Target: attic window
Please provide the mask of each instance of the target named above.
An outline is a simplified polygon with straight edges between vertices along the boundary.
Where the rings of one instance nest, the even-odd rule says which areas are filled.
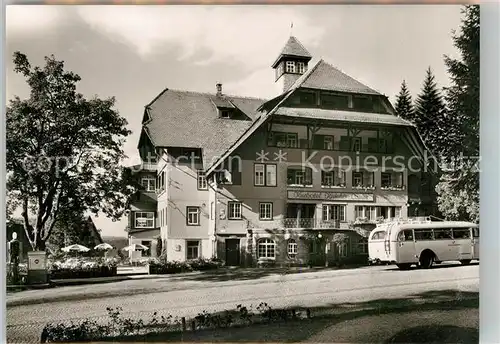
[[[304,74],[305,70],[305,63],[303,62],[298,62],[297,65],[298,73],[300,74]]]
[[[230,111],[228,110],[221,110],[220,113],[220,117],[223,118],[230,118]]]
[[[315,105],[316,103],[316,94],[312,92],[301,92],[300,95],[300,103],[306,105]]]
[[[295,67],[295,62],[293,61],[286,61],[286,72],[289,73],[294,73],[296,72]]]
[[[353,98],[354,106],[356,109],[361,110],[373,111],[373,101],[371,97],[367,96],[354,96]]]

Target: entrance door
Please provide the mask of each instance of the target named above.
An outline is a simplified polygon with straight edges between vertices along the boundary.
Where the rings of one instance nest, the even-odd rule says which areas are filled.
[[[409,229],[400,232],[398,236],[396,245],[397,245],[397,264],[406,263],[416,263],[415,252],[415,244],[413,234],[413,230]]]
[[[226,265],[229,266],[239,266],[240,264],[240,239],[226,239],[225,241],[226,261]]]

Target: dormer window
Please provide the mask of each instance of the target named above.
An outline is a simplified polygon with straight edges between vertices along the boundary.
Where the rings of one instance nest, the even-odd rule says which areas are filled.
[[[297,65],[297,72],[300,74],[304,74],[305,70],[305,63],[303,62],[298,62]]]
[[[230,118],[230,111],[228,110],[221,110],[220,113],[220,117],[223,118]]]
[[[286,72],[289,73],[293,73],[297,72],[295,70],[295,62],[293,61],[286,61]]]

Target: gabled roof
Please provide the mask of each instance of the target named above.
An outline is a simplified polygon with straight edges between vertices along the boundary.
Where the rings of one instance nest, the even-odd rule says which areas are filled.
[[[256,118],[257,108],[266,100],[255,98],[224,95],[224,100],[229,102],[247,116],[251,120],[229,119],[220,118],[213,100],[218,98],[215,94],[173,90],[166,89],[147,106],[150,117],[150,121],[144,125],[143,129],[149,136],[156,147],[180,147],[201,148],[203,153],[203,165],[208,166],[219,155],[226,151],[252,124],[252,120]]]
[[[228,148],[217,160],[206,168],[207,174],[209,174],[229,156],[239,146],[270,118],[274,114],[280,115],[297,116],[314,116],[327,119],[346,121],[356,121],[356,118],[364,123],[387,124],[398,125],[407,127],[408,132],[411,137],[410,142],[410,149],[423,158],[423,150],[418,147],[418,142],[423,143],[414,125],[393,115],[382,115],[387,117],[379,117],[376,115],[366,114],[362,117],[355,115],[351,118],[345,115],[326,110],[311,111],[311,109],[303,110],[292,108],[284,108],[280,107],[297,88],[310,88],[364,94],[370,94],[386,97],[376,91],[364,85],[327,63],[321,59],[310,69],[299,78],[296,81],[286,92],[275,98],[261,105],[258,109],[261,110],[267,107],[266,105],[271,103],[274,105],[271,110],[263,114],[231,145]]]
[[[280,54],[275,61],[272,66],[272,68],[275,68],[280,59],[286,56],[297,57],[301,57],[309,61],[312,57],[305,47],[298,41],[296,37],[291,36],[283,48]]]
[[[363,84],[321,59],[292,85],[291,88],[295,88],[300,85],[300,87],[333,91],[364,94],[375,95],[383,95],[378,92]]]

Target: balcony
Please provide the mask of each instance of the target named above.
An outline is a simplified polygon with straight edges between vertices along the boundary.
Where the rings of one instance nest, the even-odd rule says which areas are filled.
[[[321,219],[311,218],[283,218],[283,227],[293,229],[311,229],[316,228],[333,229],[337,229],[342,227],[339,220],[333,220],[325,221]]]

